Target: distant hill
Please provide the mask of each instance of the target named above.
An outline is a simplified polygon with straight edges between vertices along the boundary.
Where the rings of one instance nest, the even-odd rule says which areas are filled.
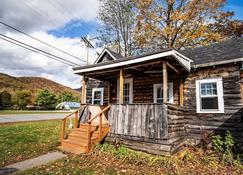
[[[34,99],[39,89],[43,89],[45,88],[52,92],[56,94],[56,95],[61,93],[65,91],[70,92],[76,97],[80,97],[80,93],[78,91],[68,87],[62,85],[53,81],[49,80],[45,78],[35,77],[14,77],[6,74],[0,73],[0,92],[4,91],[5,90],[11,93],[12,93],[17,90],[28,90],[32,92],[32,99]]]

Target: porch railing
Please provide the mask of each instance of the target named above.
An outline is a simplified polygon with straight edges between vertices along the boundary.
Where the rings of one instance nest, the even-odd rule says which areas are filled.
[[[115,104],[111,105],[108,116],[111,127],[111,134],[115,134],[129,136],[146,137],[144,138],[162,139],[168,137],[168,129],[167,104]]]

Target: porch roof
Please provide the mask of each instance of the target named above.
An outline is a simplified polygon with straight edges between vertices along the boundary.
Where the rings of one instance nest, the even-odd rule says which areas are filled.
[[[168,59],[168,57],[171,58],[177,62],[187,71],[190,72],[191,68],[191,64],[192,60],[185,56],[180,53],[174,49],[172,48],[168,48],[170,49],[165,49],[158,52],[156,52],[136,57],[130,57],[122,58],[115,60],[107,62],[99,63],[92,65],[83,66],[79,67],[73,68],[73,70],[75,74],[84,75],[87,73],[93,72],[102,71],[115,68],[120,68],[130,66],[136,64],[142,64],[145,62],[158,60],[163,61]]]

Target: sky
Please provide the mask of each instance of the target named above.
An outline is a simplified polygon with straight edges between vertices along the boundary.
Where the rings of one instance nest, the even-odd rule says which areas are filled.
[[[21,0],[21,4],[19,0],[0,0],[0,20],[54,46],[85,60],[86,56],[86,49],[84,45],[80,40],[80,37],[89,35],[91,39],[97,36],[97,30],[99,26],[99,22],[97,18],[99,6],[98,0]],[[44,56],[29,51],[2,40],[0,40],[0,72],[9,74],[15,76],[34,76],[47,78],[69,87],[74,88],[79,88],[81,85],[80,76],[73,74],[72,67],[48,58]],[[64,54],[36,41],[6,27],[0,24],[0,33],[19,40],[61,57],[69,60],[79,65],[84,65],[84,62]],[[235,11],[235,19],[243,19],[243,0],[228,0],[227,4],[224,8],[224,10]],[[90,56],[89,60],[91,64],[96,59],[97,55],[96,53],[101,51],[101,48],[95,48],[90,50]],[[92,40],[92,44],[95,45],[95,40]]]

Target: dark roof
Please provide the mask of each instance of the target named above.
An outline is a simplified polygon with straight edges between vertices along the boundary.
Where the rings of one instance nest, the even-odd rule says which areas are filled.
[[[205,64],[210,63],[221,61],[224,61],[231,60],[239,58],[243,58],[243,38],[235,38],[222,42],[213,44],[208,46],[198,47],[193,49],[189,49],[181,51],[179,52],[181,53],[194,61],[192,64],[193,65]]]
[[[105,48],[117,59],[123,58],[124,57],[120,54],[113,51],[108,48]]]
[[[209,45],[210,46],[203,46],[191,49],[177,51],[194,61],[192,63],[193,66],[197,66],[202,64],[213,63],[210,65],[214,65],[214,62],[224,61],[228,61],[240,58],[243,58],[243,38],[234,38],[229,40]],[[159,53],[160,53],[172,50],[177,50],[173,48],[166,48],[168,49],[164,49],[139,56],[123,57],[119,54],[112,51],[108,49],[111,53],[116,55],[119,59],[106,62],[98,63],[93,65],[89,65],[73,68],[73,70],[78,70],[80,69],[93,67],[110,64],[120,62],[122,62],[130,59],[134,59]]]
[[[106,65],[114,63],[121,62],[132,59],[135,59],[147,56],[156,54],[165,52],[173,50],[173,48],[168,48],[158,51],[154,52],[139,56],[135,56],[125,57],[115,60],[104,62],[99,63],[95,64],[82,66],[73,68],[73,70],[77,70],[85,68],[89,68],[99,66]]]

